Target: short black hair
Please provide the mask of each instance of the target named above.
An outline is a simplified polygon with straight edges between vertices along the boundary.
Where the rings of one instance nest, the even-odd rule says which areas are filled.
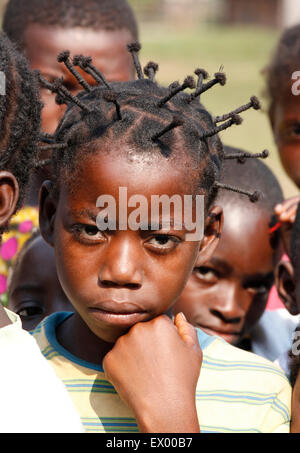
[[[20,194],[17,206],[19,209],[24,199],[30,174],[37,162],[37,150],[40,128],[40,118],[42,105],[39,99],[39,85],[37,76],[29,70],[27,62],[23,56],[16,50],[15,45],[11,43],[4,33],[0,33],[0,70],[5,75],[6,95],[0,95],[0,170],[10,171],[16,178],[18,182]]]
[[[291,91],[291,87],[292,73],[299,70],[300,60],[300,26],[299,24],[284,30],[280,38],[270,62],[268,66],[264,70],[266,78],[266,92],[269,102],[269,114],[272,114],[275,105],[279,101],[289,92]]]
[[[238,187],[237,191],[232,191],[220,192],[218,200],[221,202],[227,200],[231,203],[238,204],[245,204],[245,198],[244,194],[249,192],[249,189],[255,188],[255,192],[257,196],[256,208],[262,210],[270,218],[269,225],[270,229],[276,225],[277,220],[273,210],[276,205],[284,200],[282,189],[276,177],[269,167],[260,160],[251,158],[247,160],[247,164],[243,161],[243,157],[236,159],[232,162],[231,159],[225,160],[232,155],[245,155],[251,156],[251,154],[244,150],[227,146],[224,146],[224,154],[225,158],[222,170],[221,180],[232,186],[234,188]],[[277,230],[270,234],[270,245],[274,250],[278,250],[280,243],[280,232]],[[264,151],[260,156],[266,157]]]
[[[87,27],[96,30],[104,30],[113,31],[123,29],[128,29],[132,36],[132,40],[138,39],[138,28],[136,19],[132,9],[126,0],[9,0],[5,12],[3,22],[3,29],[12,41],[18,44],[19,48],[23,50],[25,43],[25,32],[30,24],[37,24],[45,26],[53,26],[66,28],[79,27]]]
[[[273,172],[265,163],[258,159],[250,159],[246,163],[242,163],[235,159],[235,161],[225,160],[223,164],[221,181],[226,183],[241,188],[246,191],[248,191],[254,188],[259,194],[259,198],[256,204],[256,207],[265,210],[270,214],[274,214],[274,208],[276,204],[281,203],[284,199],[283,192],[278,180]],[[234,200],[235,204],[237,202],[245,203],[245,196],[241,193],[225,191],[220,193],[219,198],[226,198]],[[248,152],[241,149],[228,146],[224,146],[224,153],[225,157],[231,154],[243,154]]]

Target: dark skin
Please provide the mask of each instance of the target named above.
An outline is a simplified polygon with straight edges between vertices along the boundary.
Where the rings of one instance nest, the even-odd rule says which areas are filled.
[[[21,255],[15,268],[9,288],[9,301],[8,308],[16,313],[20,316],[23,328],[28,331],[32,330],[47,316],[55,312],[62,311],[73,311],[73,308],[63,292],[57,276],[55,264],[54,250],[39,236],[33,240],[25,250],[22,250]]]
[[[108,81],[128,81],[134,79],[135,75],[132,59],[126,48],[127,44],[133,41],[131,33],[125,29],[113,31],[101,30],[95,30],[88,28],[62,28],[51,26],[44,26],[37,24],[30,24],[25,33],[25,52],[31,69],[38,69],[47,80],[51,82],[60,77],[64,77],[64,84],[71,93],[75,95],[82,89],[75,78],[66,68],[64,64],[57,62],[57,56],[61,51],[68,49],[72,56],[79,54],[87,55],[92,57],[94,65],[101,70]],[[42,114],[42,131],[49,133],[54,132],[66,109],[66,105],[56,105],[55,97],[49,90],[41,88],[41,96],[44,107]],[[33,206],[38,205],[38,192],[43,181],[49,178],[49,168],[44,168],[35,173],[32,179],[28,196],[27,203]],[[76,68],[92,87],[97,84],[92,77],[83,72],[80,68]],[[45,155],[40,157],[46,159],[50,155]]]
[[[277,266],[276,275],[276,286],[280,298],[285,305],[290,314],[295,315],[300,314],[300,276],[297,275],[291,261],[282,260]],[[299,197],[294,197],[277,206],[277,215],[280,220],[282,225],[280,229],[283,241],[285,247],[285,251],[290,258],[291,254],[290,247],[291,231],[295,219],[299,201]],[[293,388],[292,403],[291,432],[296,433],[300,433],[300,374],[299,371]]]
[[[118,212],[119,187],[128,187],[128,197],[134,194],[142,194],[147,198],[149,207],[151,194],[181,195],[191,193],[191,180],[183,172],[182,162],[176,158],[168,160],[158,155],[152,158],[151,165],[142,157],[129,160],[126,154],[126,145],[115,144],[108,154],[102,152],[86,156],[76,173],[77,186],[60,185],[59,200],[51,197],[51,182],[43,183],[40,201],[40,217],[41,231],[46,241],[55,248],[57,270],[60,283],[77,312],[57,328],[57,339],[62,346],[73,354],[85,360],[95,363],[103,362],[105,374],[126,404],[132,409],[142,432],[199,432],[199,427],[195,403],[195,391],[200,371],[202,355],[194,329],[181,315],[173,322],[165,315],[182,291],[196,260],[207,260],[217,244],[222,217],[222,209],[215,207],[213,211],[216,215],[214,221],[206,224],[205,236],[201,242],[185,242],[185,229],[175,230],[173,226],[169,230],[149,231],[118,230],[101,232],[96,228],[95,217],[100,210],[95,208],[97,198],[102,194],[109,194],[115,197]],[[145,393],[151,395],[151,406],[144,400]],[[174,401],[174,392],[183,397]],[[126,363],[126,367],[120,367],[120,363]],[[129,215],[133,208],[128,208]]]
[[[197,263],[191,276],[182,294],[174,307],[174,313],[183,312],[190,323],[211,335],[218,335],[233,345],[237,345],[258,321],[265,308],[271,287],[274,281],[274,266],[281,256],[271,248],[269,230],[270,214],[266,211],[247,204],[247,199],[244,204],[234,199],[219,200],[224,212],[225,221],[221,239],[215,252],[209,261],[202,266]]]
[[[299,96],[295,96],[289,91],[277,101],[270,113],[270,119],[276,145],[278,149],[281,162],[287,174],[300,189],[300,161],[299,157],[300,153],[300,111]]]
[[[2,235],[4,227],[6,227],[14,213],[15,212],[19,197],[19,187],[16,179],[12,173],[5,171],[0,171],[0,234]],[[2,304],[0,304],[0,328],[4,327],[12,323],[3,308]]]

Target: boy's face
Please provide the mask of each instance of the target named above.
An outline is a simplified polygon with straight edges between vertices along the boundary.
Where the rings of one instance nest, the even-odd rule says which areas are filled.
[[[287,93],[282,100],[277,102],[271,115],[271,121],[275,140],[279,153],[282,164],[286,172],[296,185],[300,188],[300,100],[299,96],[295,96],[290,93]]]
[[[53,248],[48,245],[42,237],[37,237],[26,249],[20,258],[20,261],[15,269],[9,290],[9,309],[17,313],[21,317],[22,325],[25,330],[33,330],[43,318],[57,311],[73,311],[73,308],[63,292],[56,273],[55,260]]]
[[[264,311],[273,281],[274,261],[274,253],[269,242],[269,225],[270,218],[264,212],[249,205],[247,199],[244,206],[235,202],[220,202],[224,212],[224,225],[221,238],[215,253],[207,263],[200,265],[196,262],[196,266],[181,296],[174,307],[174,313],[183,312],[191,323],[207,332],[208,334],[221,336],[228,342],[235,345],[239,343],[244,336],[258,320]]]
[[[27,29],[25,35],[25,52],[32,69],[39,69],[44,77],[50,82],[59,77],[64,77],[66,87],[74,94],[83,89],[74,77],[63,64],[57,62],[57,55],[62,51],[68,49],[72,56],[79,54],[92,57],[94,65],[101,70],[108,81],[126,81],[134,79],[134,69],[131,56],[125,46],[133,40],[129,31],[124,29],[116,31],[95,30],[80,28],[60,28],[49,26],[45,27],[37,24],[31,24]],[[66,108],[55,103],[55,96],[48,90],[42,88],[42,100],[45,106],[42,112],[42,128],[45,132],[53,133]],[[84,73],[80,68],[76,68],[92,86],[97,84],[92,77]]]
[[[131,229],[119,230],[120,215],[119,187],[127,187],[127,198],[137,194],[145,196],[148,203],[148,222],[151,217],[151,195],[182,195],[193,193],[190,182],[183,180],[181,165],[170,164],[167,159],[159,157],[153,158],[150,164],[141,158],[124,156],[111,151],[107,153],[93,154],[84,159],[76,176],[76,185],[60,187],[59,201],[53,201],[42,189],[41,204],[41,227],[45,239],[55,247],[57,272],[64,291],[76,310],[94,334],[108,343],[113,343],[133,325],[138,322],[147,321],[167,311],[179,296],[192,270],[199,251],[200,241],[185,241],[185,227],[175,231],[174,225],[167,229],[154,231],[150,229],[133,231]],[[100,195],[111,195],[116,203],[116,230],[99,231],[96,225],[96,217],[101,209],[96,207],[96,201]],[[201,250],[199,260],[212,249],[217,241],[215,228],[201,242]],[[128,218],[136,208],[128,207]]]

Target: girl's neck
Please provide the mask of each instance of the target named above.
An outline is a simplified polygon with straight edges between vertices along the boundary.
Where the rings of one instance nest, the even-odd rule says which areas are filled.
[[[56,328],[56,337],[59,344],[72,354],[83,360],[100,366],[106,354],[111,350],[114,345],[110,343],[106,343],[95,335],[89,328],[79,315],[76,312],[74,315],[69,317]]]

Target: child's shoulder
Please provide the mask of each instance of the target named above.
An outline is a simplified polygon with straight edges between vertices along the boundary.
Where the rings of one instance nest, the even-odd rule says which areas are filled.
[[[224,378],[229,377],[230,381],[235,384],[244,385],[248,382],[250,388],[250,381],[252,388],[258,387],[260,388],[265,387],[274,390],[283,386],[289,386],[289,381],[284,371],[276,364],[263,357],[257,355],[253,353],[238,348],[226,342],[222,339],[218,337],[212,337],[208,345],[203,350],[203,360],[202,369],[204,369],[210,374],[218,374],[224,382]],[[213,373],[217,371],[219,373]]]
[[[276,365],[264,358],[233,346],[218,337],[211,337],[204,342],[199,341],[203,351],[203,361],[196,392],[196,400],[201,415],[205,406],[205,417],[200,417],[200,425],[202,430],[208,432],[289,432],[291,404],[291,387],[285,373]],[[201,333],[202,341],[204,338]]]

